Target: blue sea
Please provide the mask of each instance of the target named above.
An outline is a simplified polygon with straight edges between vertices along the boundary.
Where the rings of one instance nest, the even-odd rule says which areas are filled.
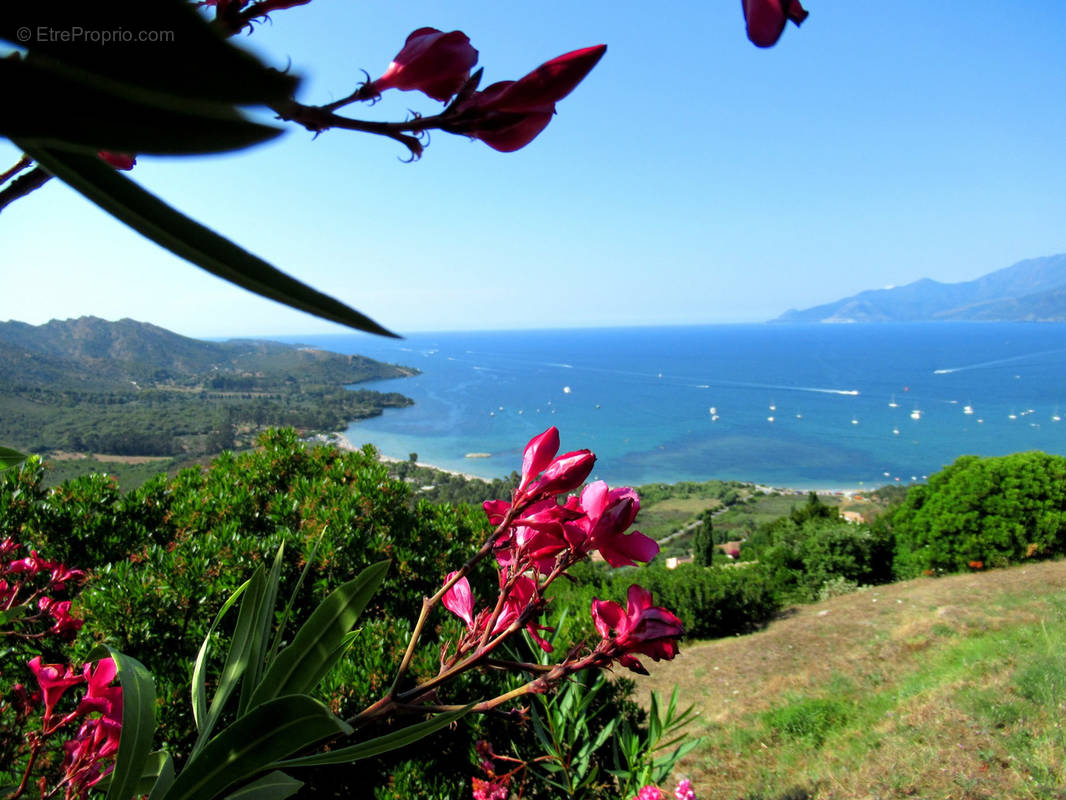
[[[419,376],[360,385],[410,395],[416,405],[351,425],[345,433],[354,444],[374,443],[385,455],[404,459],[414,451],[420,461],[485,477],[499,477],[519,468],[524,443],[551,424],[560,428],[563,451],[588,448],[599,456],[594,475],[615,485],[731,478],[782,487],[852,489],[918,482],[963,454],[998,455],[1033,448],[1066,455],[1066,324],[917,323],[911,324],[773,325],[769,324],[417,334],[401,341],[356,334],[285,338],[346,354],[357,353],[422,370]]]

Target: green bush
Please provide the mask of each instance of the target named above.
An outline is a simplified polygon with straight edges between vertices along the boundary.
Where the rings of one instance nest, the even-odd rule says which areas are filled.
[[[593,640],[600,638],[592,624],[590,609],[593,598],[612,600],[625,607],[628,587],[635,582],[652,591],[654,603],[669,609],[681,619],[687,638],[717,638],[749,632],[766,624],[780,608],[767,572],[759,565],[701,567],[693,564],[681,564],[671,571],[654,561],[650,566],[607,571],[596,564],[588,564],[581,571],[570,569],[580,583],[555,584],[552,604],[571,609],[555,646],[565,647],[582,639]]]
[[[169,480],[164,474],[124,496],[107,476],[89,475],[48,490],[41,488],[45,469],[38,458],[0,477],[0,532],[74,566],[93,568],[93,578],[74,604],[87,623],[73,658],[84,657],[97,638],[142,661],[156,677],[161,709],[161,744],[179,757],[187,751],[194,727],[189,709],[190,666],[210,622],[225,598],[284,543],[287,549],[279,594],[286,598],[301,569],[310,561],[308,579],[294,605],[293,618],[303,619],[325,594],[370,564],[387,557],[392,562],[385,582],[364,614],[361,630],[350,655],[326,680],[320,698],[342,715],[358,710],[381,695],[399,660],[423,596],[434,593],[444,575],[464,562],[488,534],[488,523],[480,507],[430,504],[412,497],[409,485],[391,478],[372,450],[352,453],[305,445],[292,429],[264,433],[255,452],[222,455],[208,468],[188,468]],[[443,613],[430,621],[409,680],[436,671],[435,635],[455,632],[458,621]],[[353,785],[387,785],[392,762],[363,761],[343,779]],[[426,772],[468,784],[468,769],[464,759],[445,758],[443,745],[440,759],[427,762]],[[491,696],[493,677],[465,677],[455,685],[456,696]],[[471,576],[474,591],[485,598],[496,589],[494,572],[490,567]],[[464,727],[452,749],[465,754],[469,733]]]
[[[1035,558],[1048,558],[1066,553],[1066,458],[1039,452],[1025,452],[1001,457],[985,458],[964,456],[931,477],[927,485],[911,487],[903,504],[892,514],[890,522],[896,541],[895,568],[900,577],[962,571],[979,562],[982,567],[998,567]]]

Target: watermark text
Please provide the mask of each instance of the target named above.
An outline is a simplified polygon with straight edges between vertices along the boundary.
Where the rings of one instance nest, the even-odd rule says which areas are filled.
[[[16,33],[18,41],[25,44],[34,43],[86,43],[104,45],[120,43],[171,43],[175,41],[175,32],[171,30],[133,30],[122,28],[97,29],[78,26],[63,27],[39,26],[34,27],[22,26]]]

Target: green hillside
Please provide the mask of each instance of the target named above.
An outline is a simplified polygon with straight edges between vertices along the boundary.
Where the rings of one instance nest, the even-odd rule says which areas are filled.
[[[259,431],[271,426],[292,426],[305,433],[342,430],[350,421],[380,414],[383,408],[410,406],[411,400],[399,394],[347,389],[353,383],[415,375],[418,370],[301,346],[254,340],[208,342],[185,337],[149,324],[126,319],[117,322],[85,317],[33,326],[18,322],[0,323],[0,442],[24,450],[50,454],[61,460],[92,455],[107,456],[191,459],[249,445]]]
[[[869,798],[920,798],[924,800],[1030,798],[1053,800],[1066,796],[1066,737],[1060,724],[1066,701],[1066,562],[1057,561],[941,578],[926,578],[876,587],[793,609],[759,633],[684,646],[676,660],[657,664],[650,677],[639,679],[640,692],[670,693],[675,683],[701,713],[691,732],[708,738],[682,765],[694,785],[722,800],[865,800]]]

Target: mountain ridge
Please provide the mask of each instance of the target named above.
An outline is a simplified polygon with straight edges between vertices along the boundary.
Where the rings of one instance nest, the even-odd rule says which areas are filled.
[[[34,325],[16,321],[0,322],[0,444],[36,453],[91,453],[128,457],[170,457],[183,463],[227,450],[253,446],[259,433],[269,427],[290,426],[305,435],[343,430],[350,422],[411,405],[414,401],[396,392],[383,393],[351,386],[365,381],[416,375],[419,370],[300,345],[245,339],[214,343],[185,337],[152,324],[128,319],[110,322],[92,316]]]
[[[801,310],[790,309],[770,322],[827,322],[1005,321],[1066,322],[1066,253],[1024,260],[969,281],[945,284],[927,277],[902,286],[864,291],[846,298]]]
[[[362,356],[337,354],[315,348],[256,339],[234,339],[217,343],[183,336],[151,323],[126,318],[113,322],[90,315],[66,320],[55,319],[37,326],[15,320],[0,323],[0,379],[26,385],[54,384],[58,380],[92,387],[117,381],[187,383],[208,374],[249,378],[308,371],[324,383],[358,383],[366,380],[411,376],[418,370],[386,364]]]

